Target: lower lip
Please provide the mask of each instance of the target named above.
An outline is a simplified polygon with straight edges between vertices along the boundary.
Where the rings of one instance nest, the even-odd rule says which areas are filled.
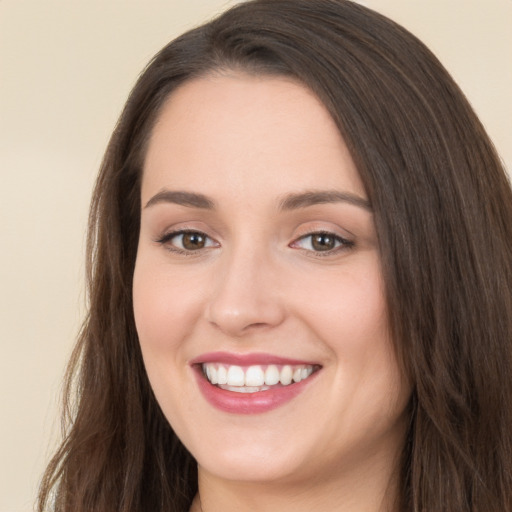
[[[234,414],[258,414],[270,411],[279,407],[289,402],[298,395],[315,379],[318,372],[313,373],[310,377],[300,382],[253,393],[240,393],[222,389],[210,383],[204,376],[200,368],[195,372],[199,388],[206,400],[214,407],[222,411]]]

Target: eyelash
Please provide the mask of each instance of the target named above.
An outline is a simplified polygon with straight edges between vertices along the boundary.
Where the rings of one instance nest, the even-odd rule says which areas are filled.
[[[332,232],[328,231],[313,231],[304,235],[303,235],[290,244],[290,247],[292,247],[299,242],[305,240],[314,236],[323,236],[333,238],[335,243],[338,245],[331,249],[323,251],[317,251],[310,249],[301,249],[310,253],[314,254],[314,257],[327,257],[335,255],[341,252],[346,251],[351,249],[355,246],[354,242]],[[313,244],[312,239],[310,244]]]
[[[174,239],[185,234],[195,235],[200,236],[207,240],[213,240],[207,234],[201,231],[193,229],[183,229],[181,230],[173,231],[165,234],[155,241],[155,242],[164,246],[171,252],[181,255],[190,256],[197,256],[201,251],[201,249],[207,249],[210,247],[205,247],[195,250],[189,250],[182,248],[178,247],[170,242]]]
[[[349,250],[353,248],[355,243],[329,231],[313,231],[299,237],[290,244],[288,247],[300,249],[309,253],[314,254],[314,257],[325,257],[332,256],[340,252]],[[191,256],[196,256],[200,253],[202,249],[207,249],[215,246],[213,245],[207,246],[194,250],[181,248],[171,243],[173,239],[186,234],[195,235],[202,237],[206,240],[212,240],[207,234],[201,231],[192,229],[181,229],[183,230],[173,231],[165,234],[154,241],[161,245],[166,246],[167,250],[180,255]],[[295,246],[299,242],[315,236],[321,236],[332,237],[337,245],[334,248],[323,251],[316,251],[312,249],[306,249]]]

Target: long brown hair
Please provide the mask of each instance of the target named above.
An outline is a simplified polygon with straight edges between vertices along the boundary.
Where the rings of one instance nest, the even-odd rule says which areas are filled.
[[[438,60],[412,35],[388,19],[348,0],[258,0],[238,5],[211,22],[174,40],[153,59],[134,87],[110,141],[93,195],[88,243],[89,312],[70,364],[65,392],[66,429],[64,441],[48,468],[40,488],[39,511],[80,512],[187,511],[197,488],[197,466],[163,416],[152,393],[144,369],[133,318],[131,291],[139,229],[141,172],[147,139],[164,101],[180,83],[219,69],[240,69],[250,73],[293,76],[311,88],[329,109],[355,160],[374,211],[396,352],[413,387],[410,427],[403,451],[399,508],[405,512],[512,512],[512,194],[502,166],[485,132],[465,98]]]

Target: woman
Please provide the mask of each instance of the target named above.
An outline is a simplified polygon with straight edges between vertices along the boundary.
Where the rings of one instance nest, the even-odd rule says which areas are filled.
[[[39,508],[46,509],[52,489],[56,511],[142,511],[289,510],[499,512],[512,510],[511,454],[512,198],[506,176],[493,147],[460,90],[431,53],[403,28],[363,7],[344,0],[261,0],[242,4],[167,45],[149,65],[132,91],[109,145],[93,197],[89,238],[90,311],[70,366],[67,397],[76,381],[78,396],[68,434],[43,480]]]

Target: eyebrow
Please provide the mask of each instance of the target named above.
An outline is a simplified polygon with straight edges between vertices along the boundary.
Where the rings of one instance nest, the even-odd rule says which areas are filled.
[[[344,202],[371,211],[372,209],[369,201],[353,193],[333,190],[320,191],[314,190],[298,193],[288,194],[279,201],[279,209],[282,211],[287,211],[299,209],[320,204],[324,204]],[[165,189],[156,194],[146,203],[145,208],[162,203],[170,203],[188,207],[212,210],[216,208],[214,201],[202,194],[183,191],[173,191]]]
[[[336,203],[342,202],[351,204],[369,211],[372,211],[371,205],[369,201],[353,193],[333,190],[327,190],[323,191],[312,190],[303,192],[286,195],[280,202],[279,205],[280,210],[293,210],[321,204]]]
[[[181,191],[173,191],[165,189],[155,195],[146,203],[145,208],[147,208],[160,203],[170,203],[188,207],[206,209],[211,210],[215,208],[215,203],[205,195],[196,193]]]

